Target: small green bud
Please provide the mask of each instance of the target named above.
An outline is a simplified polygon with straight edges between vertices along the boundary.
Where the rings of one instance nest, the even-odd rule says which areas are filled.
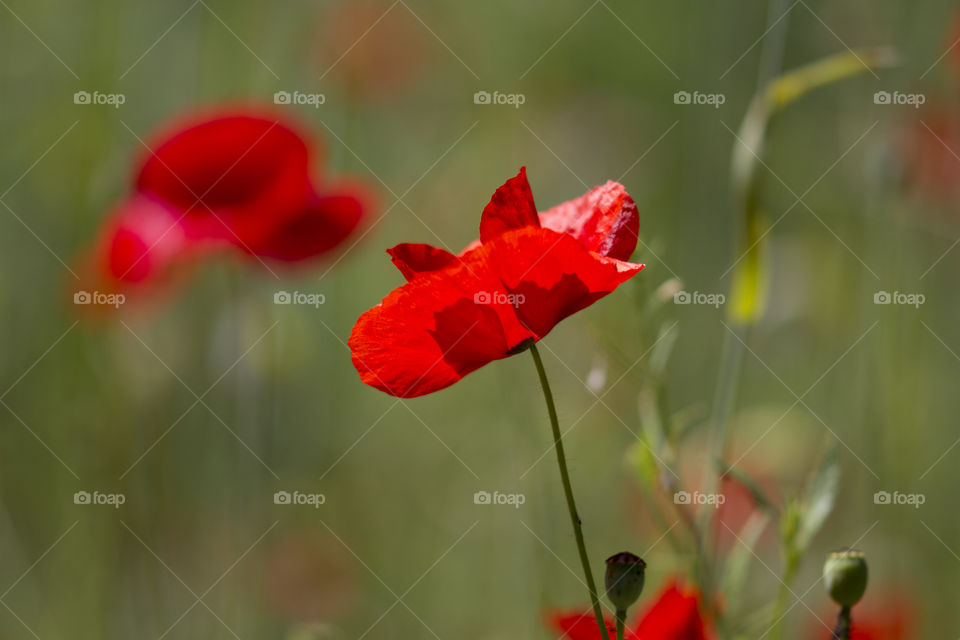
[[[608,599],[618,611],[627,609],[638,600],[644,587],[646,563],[639,557],[629,552],[620,552],[606,559],[605,585]]]
[[[844,607],[851,607],[860,601],[865,592],[868,578],[868,570],[864,554],[860,551],[849,549],[844,549],[829,554],[824,566],[823,575],[827,590],[834,602]]]

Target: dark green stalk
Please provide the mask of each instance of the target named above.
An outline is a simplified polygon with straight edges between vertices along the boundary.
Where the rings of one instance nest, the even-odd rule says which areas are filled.
[[[579,556],[586,581],[594,614],[603,640],[609,640],[609,636],[606,628],[595,583],[591,571],[582,531],[581,522],[577,512],[569,476],[556,409],[545,370],[539,353],[535,344],[531,344],[530,349],[537,371],[547,407],[552,429],[556,454],[564,493],[574,533]]]
[[[624,640],[625,625],[626,613],[626,609],[618,609],[616,612],[616,640]]]
[[[841,609],[838,615],[837,622],[831,636],[831,640],[850,640],[851,636],[852,623],[851,608],[844,606]]]

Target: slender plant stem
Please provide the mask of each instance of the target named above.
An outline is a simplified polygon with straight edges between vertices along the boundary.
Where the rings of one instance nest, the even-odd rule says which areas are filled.
[[[626,613],[626,609],[617,609],[616,614],[616,640],[624,640],[625,625]]]
[[[783,619],[787,608],[788,597],[792,592],[790,585],[793,581],[799,566],[799,557],[785,549],[784,554],[784,571],[781,580],[781,584],[776,598],[772,615],[771,632],[770,636],[772,640],[779,640],[783,637],[784,623]]]
[[[708,492],[719,492],[721,478],[717,462],[725,453],[728,423],[733,410],[739,388],[741,367],[744,355],[745,327],[736,327],[733,334],[728,330],[724,337],[719,375],[715,395],[713,414],[711,418],[712,458],[709,469]],[[761,60],[757,82],[758,91],[764,91],[767,84],[779,74],[782,66],[789,18],[788,0],[768,0],[767,15],[768,31],[773,31],[772,36],[765,41],[761,50]],[[714,575],[716,559],[708,557],[705,551],[706,544],[702,544],[698,559],[701,566],[701,586],[705,593],[712,594],[717,585],[718,577]],[[744,222],[749,221],[751,200],[757,197],[756,192],[758,188],[755,172],[750,170],[750,183],[742,186],[743,192]],[[700,524],[701,531],[705,536],[711,529],[715,509],[704,509]],[[733,188],[737,190],[735,176]],[[712,596],[708,595],[708,601],[712,601]]]
[[[537,371],[547,407],[552,429],[556,454],[563,488],[579,555],[590,597],[593,610],[603,640],[609,640],[609,636],[606,628],[596,587],[590,566],[581,526],[581,521],[578,515],[570,481],[555,404],[541,357],[535,344],[531,344],[530,349]]]
[[[836,626],[831,636],[831,640],[849,640],[851,636],[852,626],[851,608],[846,606],[841,608],[841,610],[838,615]]]
[[[743,328],[737,326],[735,334],[728,330],[724,337],[718,381],[715,395],[713,413],[711,417],[711,459],[708,469],[707,492],[714,493],[719,491],[721,486],[720,471],[717,462],[725,453],[728,423],[733,410],[739,387],[740,375],[744,352],[743,342],[745,333]],[[701,537],[697,540],[701,587],[705,593],[710,594],[716,587],[716,579],[706,542]],[[705,536],[711,529],[715,509],[702,509],[698,519],[699,536]]]

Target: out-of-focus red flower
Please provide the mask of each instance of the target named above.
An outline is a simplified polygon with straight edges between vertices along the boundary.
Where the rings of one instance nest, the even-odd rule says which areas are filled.
[[[707,640],[713,637],[700,612],[701,596],[695,588],[683,586],[678,579],[668,583],[654,602],[637,620],[634,625],[628,625],[624,634],[626,640]],[[550,613],[547,622],[552,629],[570,640],[600,640],[601,636],[592,610],[581,613]],[[615,628],[613,619],[606,619],[610,637],[614,638]]]
[[[514,355],[545,336],[561,320],[601,299],[644,267],[627,261],[636,245],[639,222],[636,206],[621,184],[609,182],[576,199],[538,214],[524,169],[497,190],[481,215],[480,239],[458,255],[424,244],[401,244],[387,251],[407,281],[358,319],[349,341],[355,366],[365,383],[400,398],[420,396],[445,388],[489,362]]]
[[[916,629],[915,610],[908,597],[902,594],[888,594],[880,600],[871,599],[870,594],[852,610],[852,619],[851,640],[908,640],[916,637]],[[820,615],[820,620],[811,622],[807,636],[810,640],[829,639],[830,633],[824,626],[824,622],[832,628],[836,617],[836,610]]]
[[[314,196],[296,216],[277,226],[271,233],[254,238],[240,248],[251,254],[266,258],[287,262],[306,260],[333,250],[351,235],[360,222],[364,212],[363,188],[357,187],[350,190],[333,190],[327,195]]]
[[[762,510],[763,506],[758,503],[750,488],[731,475],[722,475],[721,480],[720,492],[724,497],[724,501],[717,506],[705,505],[700,508],[716,508],[716,516],[713,521],[715,539],[724,549],[743,543],[737,538],[743,533],[743,528],[753,516]],[[753,480],[768,499],[774,502],[773,507],[777,509],[778,491],[777,483],[760,467],[746,469]],[[776,527],[767,525],[758,542],[758,546],[777,543]]]
[[[924,193],[943,200],[952,200],[960,194],[960,119],[948,109],[941,106],[932,106],[924,111],[907,125],[901,139],[902,156],[904,160],[906,177],[910,184]]]
[[[387,99],[408,92],[418,84],[428,65],[437,55],[431,56],[424,43],[434,42],[437,47],[442,47],[412,12],[402,4],[392,3],[386,0],[352,0],[332,4],[330,10],[323,12],[315,41],[320,74],[327,74],[364,98]]]
[[[270,113],[230,112],[175,125],[155,138],[137,170],[133,194],[108,217],[93,253],[94,268],[100,281],[118,288],[152,281],[180,262],[213,251],[233,248],[250,255],[282,261],[300,261],[324,254],[338,245],[357,227],[370,201],[364,189],[356,185],[315,188],[310,178],[312,150],[300,133]]]
[[[350,556],[341,553],[339,543],[327,531],[305,530],[283,535],[270,546],[266,554],[263,585],[267,603],[271,610],[282,619],[295,622],[317,623],[330,622],[345,614],[356,603],[359,593],[354,567],[349,561]]]
[[[949,22],[949,28],[944,41],[944,46],[948,48],[955,69],[960,70],[960,12],[955,11]]]
[[[956,114],[956,105],[942,97],[927,95],[929,102],[919,109],[913,111],[900,132],[897,149],[903,161],[904,176],[910,185],[925,195],[952,204],[960,194],[960,119]],[[953,12],[944,41],[944,46],[949,52],[949,58],[952,63],[954,84],[960,70],[960,12]]]

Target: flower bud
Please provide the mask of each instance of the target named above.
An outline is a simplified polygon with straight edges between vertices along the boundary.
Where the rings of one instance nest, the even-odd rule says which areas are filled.
[[[868,570],[864,554],[860,551],[849,549],[844,549],[829,554],[824,566],[823,575],[827,590],[830,596],[835,602],[843,607],[851,607],[861,600],[866,588],[868,576]]]
[[[618,611],[624,611],[637,601],[640,596],[644,586],[646,563],[639,557],[629,552],[620,552],[606,559],[605,585],[608,599]]]

